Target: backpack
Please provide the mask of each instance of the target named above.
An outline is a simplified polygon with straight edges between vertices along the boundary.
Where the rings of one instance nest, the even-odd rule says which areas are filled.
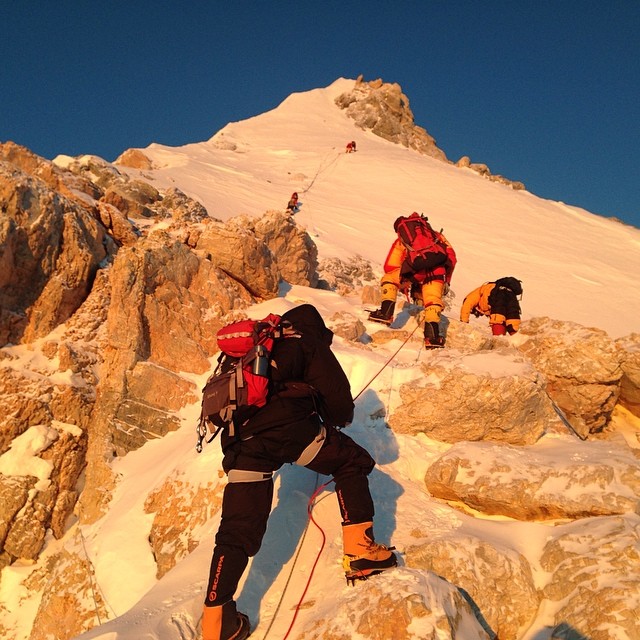
[[[247,319],[222,327],[216,334],[217,344],[221,351],[216,368],[203,387],[201,411],[197,428],[198,438],[196,449],[199,453],[208,429],[212,434],[208,441],[212,441],[223,428],[231,437],[235,436],[237,429],[266,404],[269,390],[269,380],[270,356],[274,341],[281,336],[280,315],[271,314],[259,321]]]
[[[514,277],[509,276],[501,278],[495,281],[495,284],[500,287],[505,287],[513,292],[517,296],[521,296],[523,292],[522,285],[521,281]]]
[[[398,237],[408,252],[404,264],[409,268],[402,271],[423,272],[429,272],[445,264],[448,258],[447,247],[440,234],[433,230],[426,217],[415,212],[409,216],[398,218],[394,224]]]

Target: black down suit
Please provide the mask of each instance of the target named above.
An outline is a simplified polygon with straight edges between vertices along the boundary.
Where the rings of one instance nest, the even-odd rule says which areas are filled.
[[[335,427],[343,426],[352,420],[354,407],[348,380],[330,347],[333,335],[314,306],[306,304],[290,310],[281,316],[285,335],[274,343],[271,374],[273,391],[267,404],[242,429],[238,440],[223,436],[223,468],[230,478],[223,495],[222,518],[216,538],[205,602],[207,606],[220,605],[232,599],[250,557],[258,552],[265,532],[273,495],[272,473],[286,463],[297,463],[321,474],[333,476],[343,524],[361,523],[373,520],[374,510],[367,477],[376,464],[367,451]],[[318,393],[311,394],[308,385]]]

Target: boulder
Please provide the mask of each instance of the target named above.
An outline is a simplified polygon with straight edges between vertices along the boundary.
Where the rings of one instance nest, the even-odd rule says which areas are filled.
[[[335,335],[351,342],[362,342],[366,333],[366,329],[363,323],[357,318],[351,314],[344,312],[338,312],[329,318],[328,325]]]
[[[318,283],[318,254],[317,247],[307,232],[303,229],[297,226],[292,216],[276,211],[270,211],[259,219],[250,221],[243,217],[234,220],[247,228],[253,228],[257,237],[262,240],[271,252],[282,279],[291,284],[312,287],[316,287]]]
[[[560,640],[572,640],[577,637],[592,640],[635,640],[638,636],[638,603],[640,599],[640,583],[637,578],[640,564],[640,517],[636,515],[621,516],[598,518],[562,526],[545,546],[540,560],[541,568],[551,576],[542,591],[546,608],[553,611],[554,628],[550,637]]]
[[[128,246],[134,244],[137,240],[140,234],[138,229],[120,209],[106,202],[97,202],[96,207],[97,217],[114,240],[118,246]]]
[[[540,602],[529,563],[520,553],[496,542],[489,542],[471,535],[453,532],[444,537],[436,537],[423,544],[408,548],[405,553],[406,566],[430,571],[444,578],[467,593],[498,639],[519,638],[535,618]]]
[[[425,476],[426,487],[433,496],[460,504],[489,515],[500,515],[526,521],[566,518],[573,519],[604,515],[640,512],[640,461],[627,446],[608,442],[583,442],[573,438],[548,437],[535,445],[519,447],[479,442],[467,442],[454,445],[430,466]]]
[[[442,638],[459,639],[490,640],[490,636],[476,617],[472,608],[463,595],[454,585],[430,572],[399,568],[374,580],[364,581],[348,592],[330,593],[315,605],[319,610],[319,620],[307,625],[296,637],[300,640],[347,640],[356,637],[360,640],[438,640]]]
[[[226,224],[213,221],[205,227],[198,239],[196,248],[198,252],[206,256],[214,266],[257,298],[270,299],[277,295],[280,279],[280,273],[272,253],[266,244],[256,236],[247,219],[243,218],[242,222],[232,221]]]
[[[209,217],[206,209],[202,204],[191,198],[175,187],[171,187],[162,193],[162,200],[159,206],[165,212],[163,217],[170,217],[175,225],[201,223]]]
[[[126,149],[114,162],[114,164],[130,168],[144,170],[150,170],[156,168],[150,158],[144,154],[140,149]]]
[[[509,180],[503,176],[492,174],[487,165],[482,163],[472,163],[468,156],[463,156],[455,163],[457,167],[468,168],[474,171],[483,177],[495,182],[509,186],[515,190],[525,190],[526,188],[522,182]]]
[[[156,190],[146,183],[139,181],[128,183],[116,184],[107,188],[101,201],[111,205],[118,209],[125,217],[140,218],[150,218],[154,217],[154,210],[149,206],[160,200],[160,195]]]
[[[640,418],[640,334],[634,333],[626,337],[616,340],[616,344],[619,354],[622,373],[622,377],[620,381],[620,388],[619,403],[634,415]]]
[[[359,256],[355,256],[346,261],[339,258],[331,258],[323,260],[319,266],[319,273],[322,280],[322,288],[333,290],[344,296],[355,295],[359,292],[363,303],[372,306],[379,306],[380,298],[380,287],[370,262]],[[375,282],[375,285],[369,284]]]
[[[522,445],[536,442],[558,418],[544,390],[543,381],[530,364],[514,355],[497,352],[490,355],[465,355],[453,363],[446,357],[446,353],[436,354],[422,365],[423,376],[399,387],[400,403],[389,416],[389,424],[394,432],[414,435],[418,432],[448,443],[483,440]]]
[[[546,378],[547,391],[557,406],[562,410],[577,433],[584,438],[591,433],[600,432],[608,423],[620,392],[620,382],[623,375],[615,342],[603,330],[584,327],[576,323],[545,318],[534,318],[522,323],[519,337],[526,336],[527,340],[520,342],[518,348]]]

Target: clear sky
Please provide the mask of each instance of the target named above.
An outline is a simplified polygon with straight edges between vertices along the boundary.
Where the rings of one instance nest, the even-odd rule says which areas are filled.
[[[0,41],[0,141],[12,140],[47,158],[91,153],[112,161],[128,147],[144,147],[153,142],[176,145],[205,140],[229,122],[241,120],[274,108],[291,93],[327,86],[339,77],[375,79],[399,83],[409,98],[416,123],[426,128],[453,162],[464,155],[488,165],[493,173],[521,181],[535,194],[640,225],[640,0],[493,1],[312,2],[303,0],[263,2],[112,0],[101,2],[34,0],[2,2],[3,36]]]

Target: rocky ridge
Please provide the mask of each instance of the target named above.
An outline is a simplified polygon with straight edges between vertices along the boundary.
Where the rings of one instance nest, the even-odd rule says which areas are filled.
[[[446,155],[437,145],[435,139],[422,127],[415,124],[408,98],[397,83],[386,83],[379,79],[366,82],[360,74],[351,91],[340,95],[334,102],[352,118],[361,129],[367,130],[387,140],[415,150],[423,154],[451,164]],[[488,166],[482,163],[473,163],[468,156],[463,156],[454,164],[458,167],[472,170],[485,179],[505,185],[516,190],[524,190],[525,186],[522,182],[510,180],[504,176],[492,174]]]

